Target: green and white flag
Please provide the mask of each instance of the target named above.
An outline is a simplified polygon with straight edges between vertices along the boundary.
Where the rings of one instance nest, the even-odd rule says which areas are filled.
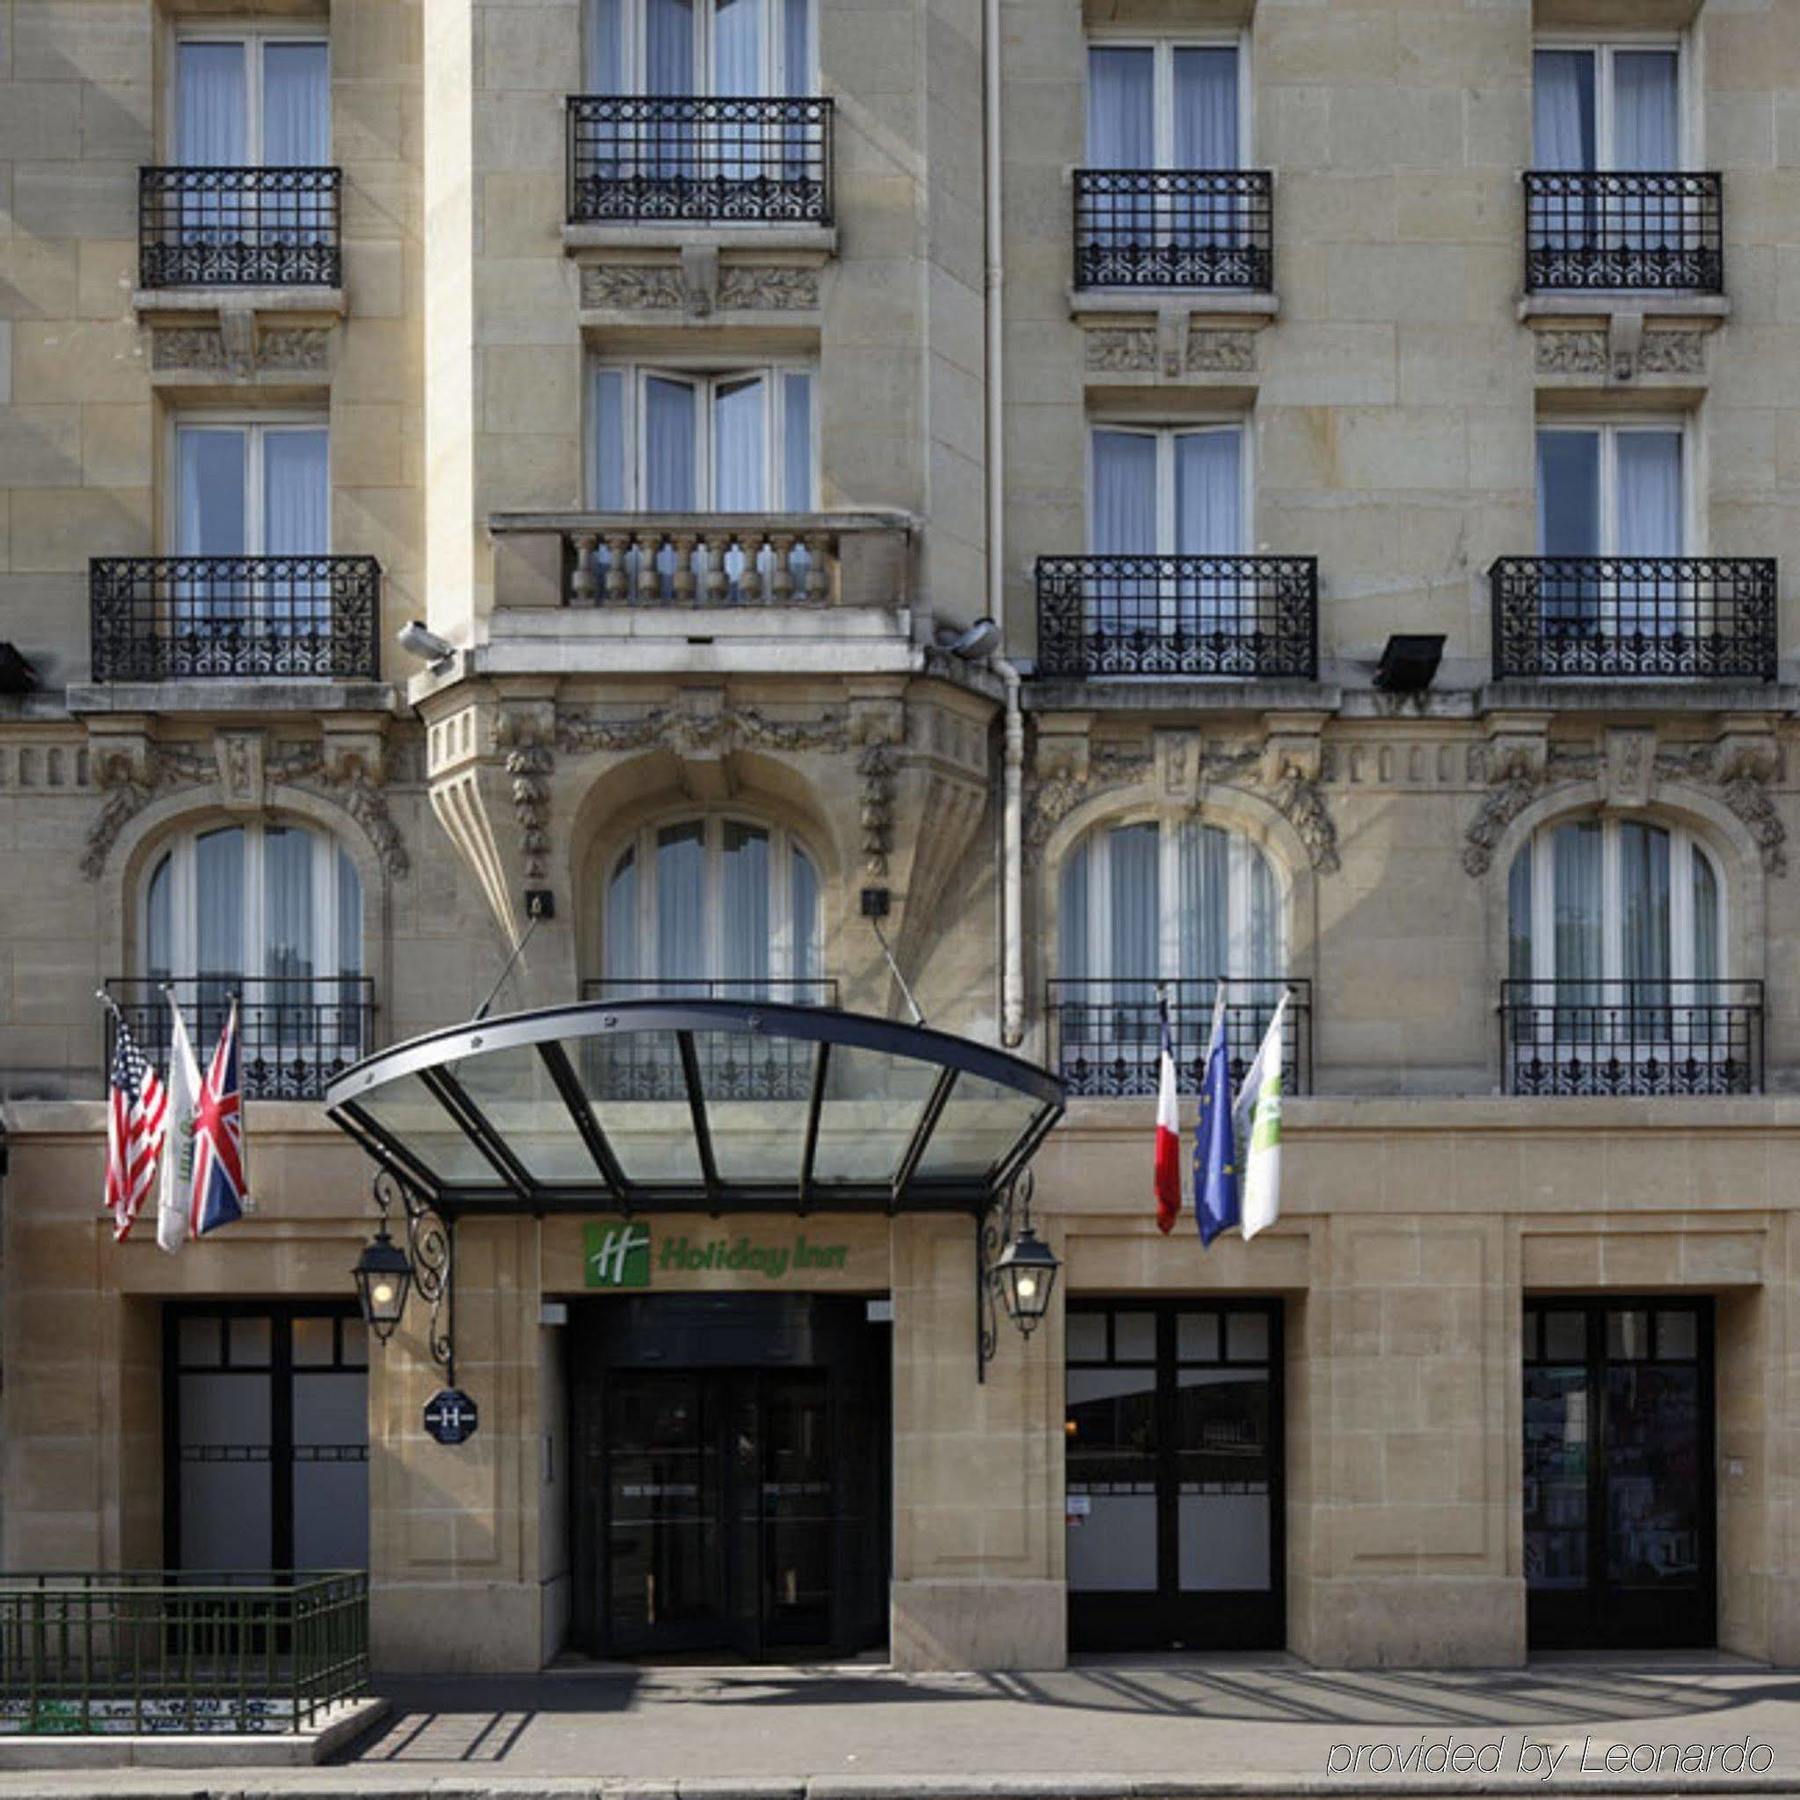
[[[1284,1026],[1288,995],[1282,994],[1266,1034],[1240,1090],[1237,1106],[1239,1142],[1246,1145],[1240,1191],[1241,1229],[1246,1241],[1278,1220],[1280,1208],[1281,1097],[1283,1076]]]

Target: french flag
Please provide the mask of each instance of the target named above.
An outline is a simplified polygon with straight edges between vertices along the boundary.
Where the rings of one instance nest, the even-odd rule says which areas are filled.
[[[1160,1058],[1154,1168],[1154,1186],[1158,1229],[1166,1235],[1173,1229],[1181,1210],[1181,1189],[1177,1084],[1167,1001],[1165,997],[1159,998],[1160,1031]]]

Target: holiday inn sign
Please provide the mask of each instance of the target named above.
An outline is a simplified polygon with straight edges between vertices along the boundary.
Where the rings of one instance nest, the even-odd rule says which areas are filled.
[[[744,1234],[706,1238],[677,1233],[664,1236],[653,1245],[651,1230],[643,1224],[589,1222],[585,1225],[585,1285],[589,1288],[637,1289],[652,1286],[652,1268],[669,1276],[711,1272],[759,1274],[773,1280],[795,1273],[844,1270],[849,1248],[845,1243],[817,1244],[799,1232],[790,1240],[768,1240]]]

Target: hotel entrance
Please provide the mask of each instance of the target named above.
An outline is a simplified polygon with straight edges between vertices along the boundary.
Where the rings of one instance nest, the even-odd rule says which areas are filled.
[[[869,1319],[869,1301],[805,1295],[693,1295],[612,1298],[571,1308],[577,1489],[573,1514],[576,1642],[592,1654],[625,1657],[721,1653],[748,1658],[852,1654],[885,1641],[888,1559],[889,1328]]]
[[[1528,1592],[1528,1629],[1531,1647],[1664,1648],[1710,1646],[1716,1642],[1713,1333],[1711,1300],[1558,1298],[1527,1302],[1524,1313],[1524,1545]]]

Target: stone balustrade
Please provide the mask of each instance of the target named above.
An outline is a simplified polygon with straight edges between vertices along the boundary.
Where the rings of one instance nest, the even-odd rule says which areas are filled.
[[[820,514],[495,514],[489,522],[495,545],[495,604],[500,607],[873,607],[893,610],[910,603],[912,520],[896,513]]]

